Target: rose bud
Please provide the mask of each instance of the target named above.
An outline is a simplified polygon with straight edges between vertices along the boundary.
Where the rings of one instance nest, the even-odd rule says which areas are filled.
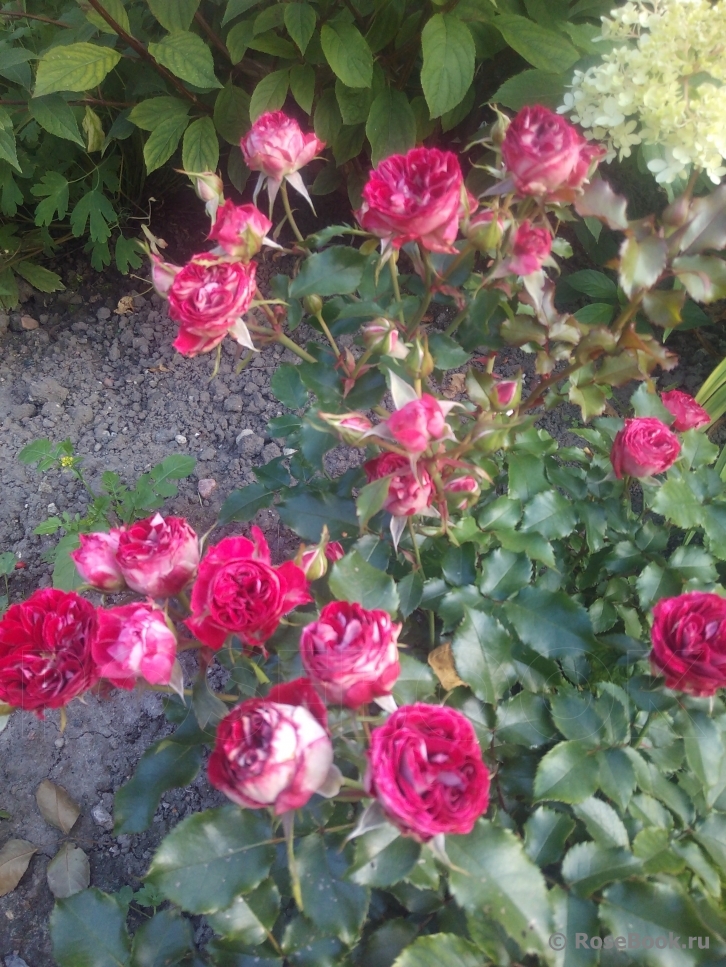
[[[451,478],[445,482],[444,491],[447,501],[453,510],[463,511],[475,504],[479,498],[481,490],[478,482],[471,474],[462,476]]]
[[[693,695],[711,697],[720,689],[726,687],[726,599],[717,594],[694,591],[676,597],[659,600],[653,609],[651,664],[654,674],[664,674],[666,687]]]
[[[382,508],[395,516],[410,516],[421,512],[429,506],[433,485],[428,472],[421,466],[417,466],[417,476],[413,473],[409,460],[404,456],[393,453],[385,453],[365,463],[364,468],[369,483],[387,476],[391,477],[388,494]]]
[[[546,228],[533,226],[529,220],[525,220],[517,228],[511,240],[511,255],[505,261],[497,274],[510,274],[522,276],[526,276],[538,271],[551,252],[552,240],[551,234]]]
[[[191,357],[213,350],[230,332],[243,345],[251,346],[248,333],[246,342],[236,334],[235,326],[251,304],[256,288],[256,264],[227,261],[205,252],[194,256],[177,274],[169,290],[169,317],[181,325],[173,346],[183,355]]]
[[[94,685],[100,677],[92,655],[92,644],[97,631],[96,609],[79,595],[54,589],[36,590],[25,602],[11,605],[0,620],[0,701],[14,707],[34,712],[41,719],[45,710],[62,707]]]
[[[258,699],[249,699],[242,702],[223,718],[217,727],[215,747],[209,759],[208,776],[211,784],[240,806],[251,808],[273,807],[276,815],[304,806],[318,789],[324,786],[333,762],[333,748],[326,730],[306,707]]]
[[[502,158],[519,194],[545,196],[555,193],[560,189],[579,189],[587,178],[592,164],[605,156],[606,150],[600,146],[591,144],[563,117],[539,105],[534,105],[522,109],[512,120],[507,129],[502,145]]]
[[[177,274],[181,271],[181,267],[165,262],[158,256],[152,253],[151,256],[152,265],[151,274],[151,281],[154,288],[158,295],[166,298]]]
[[[475,247],[481,253],[493,252],[498,248],[504,233],[505,223],[499,215],[491,210],[485,210],[471,218],[465,226],[465,236]]]
[[[210,218],[214,220],[217,214],[218,206],[222,203],[224,188],[222,180],[213,172],[204,172],[200,173],[187,173],[191,179],[194,187],[195,192],[198,198],[205,202],[205,208]]]
[[[197,579],[192,589],[191,604],[192,617],[185,622],[197,639],[210,648],[220,649],[230,634],[235,634],[247,645],[261,647],[276,630],[283,615],[312,600],[303,571],[290,560],[277,567],[272,567],[269,548],[260,528],[252,527],[252,540],[244,537],[228,537],[211,547],[201,561]]]
[[[109,593],[119,591],[127,586],[116,559],[121,530],[112,529],[108,532],[99,532],[88,534],[79,534],[80,548],[69,553],[79,573],[86,583],[99,590]]]
[[[97,610],[98,632],[92,646],[92,653],[101,677],[109,680],[119,688],[132,689],[139,677],[152,684],[170,684],[177,650],[176,637],[168,625],[163,611],[147,603],[134,603],[114,608]]]
[[[674,464],[680,454],[681,446],[677,437],[666,425],[656,418],[646,417],[640,418],[626,419],[624,426],[616,435],[610,455],[615,476],[619,479],[625,476],[641,478],[666,471]]]
[[[307,547],[302,544],[294,562],[303,570],[308,581],[318,580],[327,573],[328,562],[334,562],[343,557],[345,552],[339,542],[330,542],[326,540],[317,546]]]
[[[184,518],[172,517],[163,518],[158,512],[153,516],[121,529],[117,554],[117,562],[127,585],[132,589],[151,598],[168,598],[179,594],[195,576],[199,562],[199,542],[195,532]]]
[[[435,364],[428,347],[428,340],[423,341],[417,337],[412,344],[412,348],[406,356],[405,367],[407,372],[416,379],[426,380],[429,377],[435,368]]]
[[[674,390],[661,394],[661,400],[666,409],[675,417],[672,427],[676,432],[682,432],[692,429],[698,429],[710,423],[711,418],[708,412],[696,402],[692,396],[681,391]]]
[[[394,440],[411,453],[419,453],[425,450],[432,441],[440,439],[446,434],[448,428],[446,423],[444,410],[439,400],[425,393],[417,400],[413,400],[391,414],[387,421],[386,425]]]
[[[449,707],[418,703],[400,708],[372,733],[365,784],[367,791],[377,798],[388,818],[405,834],[421,842],[425,842],[440,834],[468,834],[488,807],[490,779],[489,771],[483,761],[473,726],[463,714]]]
[[[360,209],[354,213],[363,229],[384,240],[396,250],[408,242],[417,242],[428,251],[458,254],[453,244],[458,234],[463,178],[457,157],[454,153],[433,148],[412,148],[406,155],[392,155],[382,161],[370,174],[362,193],[363,201]]]
[[[384,317],[380,317],[362,327],[361,334],[363,343],[367,350],[401,359],[407,356],[408,351],[400,341],[400,337],[395,323]]]
[[[272,223],[256,206],[249,204],[237,206],[231,200],[227,200],[219,209],[209,235],[210,239],[218,242],[221,248],[229,255],[247,262],[261,250],[265,237],[272,227]]]
[[[490,395],[490,400],[492,404],[496,409],[507,410],[514,408],[519,402],[521,395],[521,380],[511,380],[499,379],[494,382]]]
[[[240,145],[246,165],[252,171],[260,171],[260,176],[254,194],[254,201],[266,179],[271,205],[284,178],[310,202],[309,196],[298,172],[326,147],[313,133],[304,134],[297,121],[280,111],[264,113],[255,121],[250,130],[241,140]]]
[[[373,428],[372,422],[361,413],[331,414],[319,412],[318,416],[337,433],[342,441],[351,446],[366,446],[369,441],[367,435]]]
[[[344,705],[349,708],[358,708],[390,693],[400,673],[397,642],[402,625],[392,622],[388,614],[380,610],[368,610],[355,603],[334,601],[324,607],[318,620],[304,627],[300,640],[300,653],[303,666],[318,690],[328,703]]]

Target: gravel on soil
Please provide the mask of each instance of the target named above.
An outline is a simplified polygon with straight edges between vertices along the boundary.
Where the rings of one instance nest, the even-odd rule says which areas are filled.
[[[51,583],[50,567],[41,556],[56,540],[32,533],[48,515],[84,513],[89,498],[70,472],[42,474],[17,462],[17,453],[30,441],[46,436],[55,442],[71,439],[93,487],[104,470],[115,470],[129,484],[170,453],[192,454],[198,461],[193,477],[180,482],[178,496],[166,505],[165,512],[186,516],[200,533],[211,527],[228,492],[254,481],[253,468],[281,455],[280,446],[267,434],[267,420],[285,412],[270,390],[270,378],[280,364],[297,360],[293,354],[276,346],[265,349],[237,376],[233,343],[225,342],[219,373],[211,382],[212,358],[186,360],[172,349],[174,330],[161,299],[138,283],[125,280],[99,285],[98,275],[79,264],[67,268],[66,281],[76,287],[50,297],[26,290],[19,310],[0,317],[0,553],[11,550],[25,566],[10,577],[10,601],[16,601]],[[43,722],[28,714],[15,714],[0,736],[0,807],[12,817],[0,823],[0,845],[10,837],[28,839],[39,848],[19,886],[0,900],[0,957],[10,967],[53,967],[47,924],[53,901],[46,880],[46,867],[64,838],[42,820],[35,802],[35,789],[46,777],[65,787],[83,811],[70,837],[90,855],[92,885],[111,892],[127,884],[138,889],[158,841],[181,817],[220,802],[221,797],[209,787],[203,771],[190,787],[165,794],[149,831],[137,836],[114,837],[111,830],[114,791],[131,776],[144,749],[168,730],[157,694],[116,692],[103,701],[92,697],[69,706],[67,727],[61,735],[58,713],[49,713]],[[672,348],[687,355],[688,364],[661,381],[694,392],[716,362],[690,333],[671,338]],[[297,542],[281,525],[273,509],[257,515],[277,561],[289,555]],[[522,364],[531,374],[528,358],[510,350],[498,359],[497,372],[509,376]],[[547,414],[541,424],[561,438],[578,413]],[[351,453],[333,451],[327,469],[336,476],[350,465]],[[122,296],[132,296],[133,312],[123,315],[115,311]],[[263,286],[277,267],[268,259],[258,275]],[[196,919],[197,941],[206,940],[208,928]]]

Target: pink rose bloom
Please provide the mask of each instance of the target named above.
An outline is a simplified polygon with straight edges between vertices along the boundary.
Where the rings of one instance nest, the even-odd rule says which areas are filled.
[[[323,786],[333,763],[333,748],[326,730],[306,707],[258,699],[248,699],[236,706],[218,725],[215,746],[209,760],[208,775],[211,784],[240,806],[251,808],[273,807],[276,815],[304,806],[316,791]]]
[[[344,705],[349,708],[358,708],[390,693],[400,673],[397,641],[402,625],[392,622],[388,614],[380,610],[368,610],[355,603],[334,601],[324,606],[318,620],[304,627],[300,641],[300,653],[303,666],[312,681],[328,703]]]
[[[440,439],[446,430],[445,417],[438,400],[425,392],[419,400],[413,400],[391,414],[386,424],[393,438],[407,450],[412,453],[419,453],[425,450],[431,441]]]
[[[230,634],[236,634],[248,645],[262,647],[278,627],[281,617],[295,608],[312,600],[305,575],[291,560],[277,567],[272,566],[269,548],[262,532],[256,527],[252,527],[252,541],[244,537],[228,537],[211,547],[202,560],[191,597],[192,616],[184,623],[202,643],[213,649],[220,649]]]
[[[355,214],[362,227],[380,238],[389,240],[394,248],[399,249],[405,243],[415,241],[428,251],[447,253],[455,252],[453,244],[458,232],[463,184],[462,172],[455,154],[432,148],[421,147],[412,149],[405,155],[393,155],[385,159],[372,171],[364,188],[362,206]]]
[[[366,445],[368,441],[367,434],[373,427],[372,422],[361,413],[355,412],[341,415],[319,412],[318,416],[337,432],[343,442],[352,446]]]
[[[121,529],[117,554],[117,562],[127,585],[132,589],[151,598],[168,598],[179,594],[195,576],[199,562],[199,542],[195,532],[184,518],[170,517],[164,518],[158,512],[153,516]]]
[[[678,432],[684,432],[694,428],[698,429],[711,423],[711,418],[707,411],[697,403],[693,397],[681,391],[675,390],[661,394],[661,401],[665,407],[675,418],[673,429]]]
[[[122,590],[126,584],[116,559],[121,530],[112,528],[109,532],[99,532],[79,535],[81,545],[79,549],[72,551],[70,555],[84,581],[96,589],[110,593]]]
[[[326,731],[328,727],[327,710],[325,704],[317,692],[310,678],[301,677],[287,682],[282,682],[272,686],[265,699],[279,704],[305,707],[323,727]]]
[[[502,154],[505,165],[513,180],[518,193],[526,195],[549,195],[563,188],[572,189],[580,188],[587,177],[591,164],[605,156],[605,149],[600,146],[591,144],[563,117],[539,105],[524,107],[512,120],[507,130],[502,146]]]
[[[365,780],[366,790],[379,801],[389,819],[405,834],[421,842],[425,842],[440,834],[468,834],[488,807],[490,779],[489,771],[483,761],[473,726],[463,714],[451,708],[420,703],[399,708],[379,727],[373,730],[368,756],[368,768]]]
[[[697,696],[713,697],[717,690],[726,687],[726,599],[717,594],[694,591],[658,601],[653,609],[652,643],[651,662],[655,674],[664,674],[666,687]]]
[[[149,603],[134,603],[114,608],[98,610],[98,632],[92,646],[92,653],[101,677],[109,680],[119,688],[132,689],[139,677],[153,684],[169,684],[176,655],[177,644],[175,635],[168,626],[163,612]]]
[[[210,239],[216,241],[227,254],[247,262],[260,251],[265,237],[272,227],[272,223],[255,205],[249,204],[237,206],[231,200],[227,200],[218,210],[216,218],[209,235]]]
[[[411,468],[410,461],[404,456],[393,453],[385,453],[365,463],[364,468],[369,483],[387,476],[391,476],[388,495],[382,508],[395,516],[410,516],[420,512],[429,506],[433,486],[429,473],[419,465],[416,477]]]
[[[503,266],[503,270],[511,274],[525,276],[534,273],[540,269],[545,259],[551,254],[552,238],[550,233],[546,228],[533,226],[529,220],[525,220],[516,229],[512,242],[512,253]]]
[[[174,278],[168,293],[170,318],[181,325],[173,345],[181,354],[192,357],[212,350],[232,331],[240,318],[248,309],[255,293],[256,264],[230,261],[204,253],[193,256]]]
[[[152,253],[151,256],[152,265],[151,274],[151,281],[155,290],[160,296],[167,297],[170,289],[177,274],[181,271],[181,267],[163,261],[159,256]]]
[[[663,472],[670,468],[678,458],[681,448],[678,438],[666,425],[656,418],[646,417],[640,418],[626,419],[624,426],[618,433],[614,441],[610,456],[615,476],[619,479],[626,475],[639,478]]]
[[[281,111],[264,113],[255,121],[250,130],[241,140],[240,144],[246,166],[253,171],[259,171],[272,180],[279,182],[285,177],[296,172],[310,162],[325,146],[325,142],[321,141],[312,133],[303,133],[298,122]]]
[[[468,475],[452,478],[446,481],[444,488],[448,503],[456,510],[463,511],[477,502],[480,492],[480,486],[477,480],[473,477]]]

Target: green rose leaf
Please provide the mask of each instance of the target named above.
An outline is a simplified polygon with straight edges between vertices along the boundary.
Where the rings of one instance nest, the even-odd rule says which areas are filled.
[[[149,920],[143,923],[134,936],[132,954],[131,967],[167,967],[178,962],[192,948],[193,936],[190,921],[182,917],[178,911],[167,909],[157,913]]]
[[[326,845],[323,836],[316,833],[303,838],[295,845],[295,854],[302,890],[304,913],[321,933],[338,937],[346,944],[353,944],[357,939],[368,909],[369,893],[364,887],[344,879],[348,862],[343,854],[334,845]]]
[[[364,559],[358,551],[353,551],[334,564],[329,579],[330,590],[340,600],[359,602],[364,608],[385,610],[392,614],[397,613],[399,602],[398,593],[393,579],[383,571],[374,566]]]
[[[387,823],[355,839],[355,859],[347,874],[348,878],[359,885],[370,887],[386,887],[398,882],[409,874],[418,861],[421,849],[419,844],[407,837],[403,837],[395,827]]]
[[[540,760],[535,778],[534,793],[538,800],[553,800],[568,803],[581,803],[594,794],[598,784],[598,762],[588,745],[581,741],[572,740],[559,743]]]
[[[299,298],[315,294],[322,296],[353,293],[360,285],[367,262],[367,257],[352,247],[342,246],[332,246],[324,251],[311,256],[304,261],[298,275],[290,282],[289,292],[290,298]]]
[[[516,596],[504,605],[506,615],[523,642],[545,657],[559,658],[586,653],[596,646],[590,619],[584,608],[563,592],[550,592],[540,588],[530,586],[522,589]]]
[[[442,965],[456,965],[456,967],[481,967],[482,959],[481,951],[469,941],[455,934],[441,933],[419,937],[398,956],[391,967],[442,967]]]
[[[56,903],[50,919],[50,931],[54,958],[60,967],[125,967],[129,964],[130,952],[130,942],[125,923],[125,914],[115,899],[97,889],[93,888],[75,894]]]
[[[482,701],[493,704],[500,700],[517,678],[517,672],[512,659],[512,640],[509,634],[495,618],[482,611],[465,609],[465,617],[453,637],[452,650],[456,670],[462,679]]]

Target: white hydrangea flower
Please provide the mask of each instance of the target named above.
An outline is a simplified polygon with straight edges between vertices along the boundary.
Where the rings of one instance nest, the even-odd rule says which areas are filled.
[[[576,71],[559,113],[566,114],[592,137],[605,142],[609,158],[630,156],[632,145],[642,144],[657,147],[661,155],[647,163],[659,183],[670,184],[677,178],[687,177],[693,167],[703,169],[715,184],[726,174],[726,33],[726,0],[631,0],[604,17],[601,37],[611,48],[598,65],[585,71]]]

